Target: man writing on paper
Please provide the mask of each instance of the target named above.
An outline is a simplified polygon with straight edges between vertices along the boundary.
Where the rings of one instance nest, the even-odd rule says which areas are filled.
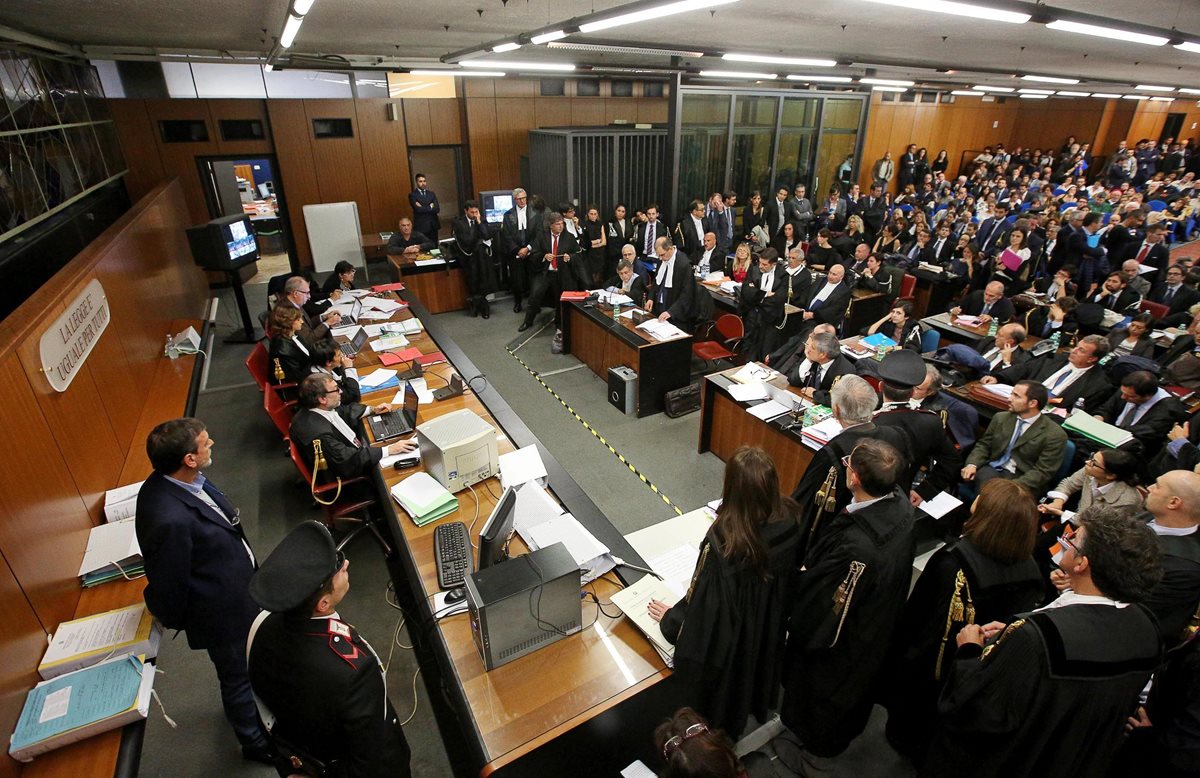
[[[271,764],[274,755],[258,717],[246,669],[245,640],[258,610],[247,591],[257,563],[240,523],[239,511],[200,471],[211,465],[213,441],[203,423],[191,417],[159,423],[146,439],[146,451],[154,471],[140,489],[137,500],[135,525],[148,583],[144,595],[147,607],[166,628],[185,631],[190,649],[206,650],[217,672],[225,714],[239,740],[244,758]]]

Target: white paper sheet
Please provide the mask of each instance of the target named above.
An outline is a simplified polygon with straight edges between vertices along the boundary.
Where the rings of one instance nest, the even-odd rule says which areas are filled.
[[[500,455],[498,459],[501,475],[501,487],[506,488],[531,481],[546,478],[547,474],[546,468],[535,445],[529,445],[518,450]]]
[[[768,398],[768,394],[767,390],[762,382],[754,382],[745,384],[737,384],[730,386],[728,391],[733,398],[740,402],[747,402],[755,400],[764,400]]]
[[[919,509],[934,518],[939,519],[952,510],[963,504],[962,500],[955,497],[947,492],[943,491],[938,494],[934,497],[921,503]]]
[[[386,382],[392,378],[398,375],[398,371],[384,368],[378,368],[369,374],[361,376],[359,380],[360,385],[366,389],[372,389]]]
[[[787,413],[790,413],[791,409],[782,405],[773,399],[747,408],[747,412],[756,417],[765,421]]]
[[[666,584],[678,597],[682,598],[686,592],[693,576],[699,555],[699,549],[687,544],[683,544],[667,552],[651,559],[646,560],[649,567],[661,576]]]

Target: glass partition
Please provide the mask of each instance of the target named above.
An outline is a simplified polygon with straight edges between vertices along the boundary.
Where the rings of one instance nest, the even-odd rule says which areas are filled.
[[[810,194],[813,200],[824,197],[835,182],[845,194],[849,184],[857,179],[857,164],[856,153],[862,106],[862,101],[855,99],[845,99],[831,98],[824,101],[821,120],[820,144],[817,151],[816,176]]]
[[[680,177],[674,212],[677,218],[686,211],[686,204],[694,197],[704,198],[705,194],[725,188],[728,149],[730,109],[732,101],[730,95],[684,95],[682,103],[680,145]],[[630,203],[631,207],[644,207]]]
[[[768,190],[771,184],[773,168],[773,145],[779,100],[775,97],[754,97],[737,97],[735,104],[734,138],[730,182],[730,187],[719,187],[724,191],[731,188],[747,200],[752,190]],[[717,190],[713,187],[707,194]]]

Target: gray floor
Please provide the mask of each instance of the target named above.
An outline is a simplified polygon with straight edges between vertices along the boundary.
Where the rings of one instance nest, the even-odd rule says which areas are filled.
[[[516,336],[520,317],[503,301],[495,303],[490,321],[457,313],[441,314],[439,321],[536,435],[623,533],[672,517],[674,510],[635,476],[504,349]],[[205,421],[215,441],[214,463],[207,473],[240,508],[250,540],[259,557],[264,558],[290,528],[303,519],[319,518],[282,447],[243,365],[250,346],[222,344],[218,338],[196,415]],[[661,414],[639,420],[625,417],[605,401],[605,383],[571,357],[551,355],[549,326],[516,352],[529,368],[547,375],[542,380],[683,511],[691,510],[720,495],[723,465],[713,454],[696,454],[699,414],[672,420]],[[183,636],[162,648],[157,689],[177,728],[171,729],[156,710],[148,725],[142,759],[142,774],[154,776],[266,776],[274,773],[267,767],[241,761],[236,742],[223,718],[213,670],[204,653],[189,651]],[[388,577],[381,553],[371,540],[363,536],[346,549],[351,562],[351,591],[340,612],[367,637],[386,662],[391,655],[387,679],[389,694],[402,719],[413,711],[413,653],[388,642],[397,634],[400,613],[387,603]],[[887,746],[882,737],[882,711],[878,709],[867,732],[841,758],[819,764],[822,775],[863,777],[912,775],[912,770]],[[431,778],[452,775],[421,678],[416,679],[416,712],[404,731],[413,750],[413,775]],[[236,328],[234,308],[222,302],[219,331],[222,336]],[[246,288],[253,309],[264,296],[263,286]],[[795,764],[795,750],[778,743],[787,764]],[[778,775],[793,775],[779,760],[771,762]],[[410,644],[405,631],[399,631],[399,643]]]

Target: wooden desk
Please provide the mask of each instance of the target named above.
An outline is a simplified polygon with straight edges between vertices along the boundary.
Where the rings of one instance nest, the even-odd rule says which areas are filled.
[[[388,255],[387,259],[394,271],[394,280],[403,282],[431,313],[440,313],[466,309],[468,294],[464,271],[455,261],[449,260],[445,265],[419,267],[414,264],[419,259],[432,259],[431,255],[418,255],[417,259],[410,259],[400,255]]]
[[[953,323],[953,319],[947,311],[921,319],[921,324],[938,331],[943,339],[953,342],[961,343],[974,347],[989,336],[989,324],[983,324],[976,327],[970,327]]]
[[[690,383],[691,346],[693,341],[691,336],[660,342],[643,336],[632,319],[612,320],[612,306],[596,305],[589,307],[579,302],[563,302],[561,320],[563,336],[563,353],[573,354],[606,382],[608,368],[623,365],[631,368],[639,374],[635,414],[640,417],[660,412],[664,409],[663,394]]]
[[[395,579],[397,591],[410,613],[420,613],[413,623],[424,679],[435,705],[445,709],[439,719],[451,758],[462,771],[490,775],[560,775],[586,753],[589,767],[601,774],[614,774],[634,758],[653,759],[648,733],[669,710],[670,685],[658,683],[671,675],[651,645],[625,617],[610,619],[589,602],[583,605],[584,630],[489,672],[484,671],[466,615],[452,616],[433,624],[431,602],[438,588],[432,539],[436,523],[462,521],[470,527],[475,538],[501,493],[498,477],[474,486],[479,503],[477,516],[471,491],[459,492],[459,510],[438,522],[420,528],[388,498],[384,499],[402,576]],[[457,409],[469,408],[497,428],[500,452],[536,444],[546,466],[552,494],[612,552],[638,565],[644,562],[494,390],[478,380],[463,396],[420,406],[418,423]],[[467,380],[479,375],[472,363],[432,320],[424,306],[407,290],[402,296],[412,307],[393,316],[397,320],[417,314],[427,329],[409,341],[425,353],[440,350]],[[400,472],[375,470],[373,476],[385,490],[420,468]],[[617,588],[607,576],[586,587],[605,602]],[[378,365],[378,354],[365,349],[356,360],[359,371],[370,371]],[[391,399],[395,388],[364,395],[367,404]],[[425,371],[447,380],[451,366],[437,365]],[[387,632],[388,625],[374,625],[373,633]]]
[[[917,279],[914,291],[914,317],[921,318],[947,311],[965,288],[966,283],[964,279],[952,276],[948,277],[918,268],[906,271]]]
[[[701,395],[701,420],[698,449],[701,453],[710,451],[724,461],[728,461],[736,449],[743,445],[762,447],[775,463],[782,489],[789,494],[812,461],[815,450],[802,439],[799,428],[784,431],[783,426],[789,419],[765,422],[745,411],[748,404],[739,402],[729,395],[728,388],[735,383],[728,377],[740,368],[731,369],[707,375],[703,381]],[[797,388],[788,387],[789,391],[799,396]]]

